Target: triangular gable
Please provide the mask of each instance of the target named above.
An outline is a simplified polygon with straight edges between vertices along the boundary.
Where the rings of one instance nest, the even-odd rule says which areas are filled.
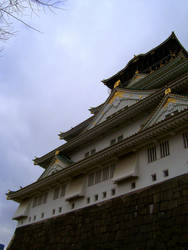
[[[162,101],[158,106],[154,112],[152,113],[150,117],[142,128],[143,129],[144,129],[153,125],[169,117],[170,116],[172,116],[179,112],[183,111],[183,110],[188,108],[188,97],[173,94],[169,94],[165,96]]]
[[[57,153],[49,165],[49,166],[43,173],[40,177],[39,179],[46,177],[59,171],[67,167],[71,164],[73,163],[73,162],[64,156],[58,154],[60,153],[58,151]]]
[[[144,98],[150,94],[154,92],[152,91],[131,90],[127,89],[115,88],[111,93],[104,104],[98,112],[94,119],[92,121],[87,128],[88,129],[89,129],[111,117],[113,114],[121,110],[134,104],[140,100]]]

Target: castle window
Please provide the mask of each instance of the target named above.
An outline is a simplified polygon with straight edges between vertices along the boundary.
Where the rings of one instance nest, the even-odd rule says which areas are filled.
[[[66,186],[67,185],[62,185],[61,188],[61,192],[60,196],[63,197],[65,196]]]
[[[94,173],[93,173],[89,175],[88,178],[88,186],[90,186],[94,185]]]
[[[62,207],[59,207],[59,213],[63,212],[62,211]]]
[[[75,208],[75,204],[74,201],[71,205],[71,208],[74,209]]]
[[[33,219],[35,222],[36,218],[36,214]]]
[[[102,182],[101,181],[101,170],[100,170],[96,172],[95,175],[95,184]]]
[[[157,158],[156,149],[156,145],[154,144],[150,144],[147,149],[148,161],[148,163],[155,161]]]
[[[183,136],[184,148],[188,148],[188,133],[186,132],[182,134],[184,135]]]
[[[116,165],[112,164],[108,166],[103,168],[102,170],[98,170],[95,172],[88,175],[88,186],[93,186],[91,185],[97,184],[101,182],[110,179],[108,178],[113,178],[115,166]]]
[[[54,190],[54,194],[53,199],[55,199],[53,200],[58,199],[59,195],[60,188],[58,187],[57,186]]]
[[[55,215],[55,209],[53,209],[52,212],[53,215]]]
[[[95,197],[95,201],[98,201],[98,194],[96,194]]]
[[[116,143],[116,139],[112,139],[110,142],[110,145],[114,145]]]
[[[157,179],[157,178],[156,174],[152,174],[151,177],[152,177],[152,181],[156,181]]]
[[[114,196],[116,192],[116,190],[114,189],[111,190],[111,195]]]
[[[131,189],[134,189],[136,187],[136,183],[134,182],[132,182],[131,185]]]
[[[37,204],[38,206],[41,205],[42,201],[42,196],[39,196],[37,200]]]
[[[37,206],[37,197],[34,197],[33,202],[33,208]]]
[[[48,201],[47,200],[48,193],[47,192],[43,194],[42,203],[43,204],[44,204]]]
[[[31,215],[28,220],[30,223],[31,221]]]
[[[160,150],[161,158],[168,156],[170,154],[169,149],[169,141],[167,140],[163,140],[165,141],[161,141],[160,144]]]
[[[89,156],[89,152],[86,152],[85,154],[85,158]]]
[[[109,179],[109,167],[105,167],[102,171],[102,179],[103,181]]]
[[[107,192],[103,192],[103,198],[106,198],[107,194]]]
[[[92,149],[91,151],[91,155],[96,153],[96,149]]]
[[[44,218],[44,213],[41,213],[41,218]]]
[[[91,203],[90,202],[90,197],[88,197],[87,200],[87,204]]]
[[[117,138],[118,142],[119,142],[123,140],[123,135],[121,135]]]
[[[112,164],[110,167],[110,178],[113,178],[114,174],[115,166],[115,164]]]
[[[168,177],[169,175],[169,171],[168,170],[164,170],[163,173],[164,177]]]

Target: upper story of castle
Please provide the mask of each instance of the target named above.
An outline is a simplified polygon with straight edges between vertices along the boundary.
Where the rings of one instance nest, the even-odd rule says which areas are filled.
[[[145,54],[140,54],[129,61],[126,67],[113,76],[103,81],[106,86],[112,90],[105,102],[98,106],[90,109],[92,116],[70,130],[59,134],[60,139],[66,140],[66,142],[45,155],[34,159],[34,164],[44,168],[44,172],[36,182],[17,191],[12,191],[7,194],[8,199],[14,200],[22,204],[26,204],[37,203],[36,197],[40,197],[40,205],[42,198],[44,202],[48,197],[40,194],[46,194],[47,190],[57,196],[57,185],[63,187],[62,195],[64,198],[64,211],[67,212],[75,208],[75,201],[78,201],[78,208],[82,207],[90,203],[91,196],[98,201],[98,192],[105,187],[104,192],[115,192],[114,194],[122,194],[132,190],[126,187],[127,182],[136,178],[137,182],[131,182],[130,185],[139,188],[152,184],[148,179],[152,174],[145,166],[146,162],[150,163],[156,160],[159,153],[161,159],[170,155],[169,137],[174,137],[174,135],[184,133],[183,141],[187,149],[188,143],[187,127],[188,115],[188,54],[178,40],[173,32],[169,38],[155,48]],[[185,165],[179,168],[179,173],[174,169],[171,178],[179,174],[185,173],[186,169]],[[19,213],[13,218],[20,219],[25,216],[23,212]],[[49,209],[53,211],[54,199],[51,199]],[[31,215],[35,217],[35,205],[31,211]],[[170,161],[165,164],[169,165],[174,161],[169,157]],[[160,169],[165,174],[166,169]],[[174,146],[176,140],[172,139]],[[180,135],[177,141],[181,141]],[[174,155],[177,159],[177,151]],[[124,187],[121,183],[126,183]]]

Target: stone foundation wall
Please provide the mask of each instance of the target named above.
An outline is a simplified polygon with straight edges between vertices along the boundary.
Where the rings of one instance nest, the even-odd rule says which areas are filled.
[[[44,221],[16,229],[14,238],[8,250],[100,250],[109,249],[146,250],[157,249],[155,250],[178,249],[188,249],[188,174],[186,174],[153,186],[128,195],[125,195],[82,209],[63,215],[58,216]]]

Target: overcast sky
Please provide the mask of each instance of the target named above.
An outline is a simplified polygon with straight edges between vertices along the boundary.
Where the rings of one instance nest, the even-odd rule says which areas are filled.
[[[0,157],[1,161],[0,180],[0,243],[7,244],[15,229],[16,223],[10,219],[18,206],[15,202],[7,201],[5,194],[9,189],[16,190],[33,182],[41,175],[42,169],[38,166],[34,166],[32,160],[36,156],[40,156],[50,151],[62,143],[56,135],[61,131],[66,131],[90,116],[88,108],[101,104],[108,97],[108,90],[100,81],[109,77],[124,67],[134,54],[144,53],[161,43],[174,31],[182,44],[188,51],[188,0],[182,0],[103,0],[67,0],[63,11],[58,11],[54,14],[50,12],[42,13],[38,16],[26,17],[27,22],[40,30],[41,34],[28,29],[21,24],[16,24],[17,34],[7,42],[3,44],[4,50],[0,58]]]

